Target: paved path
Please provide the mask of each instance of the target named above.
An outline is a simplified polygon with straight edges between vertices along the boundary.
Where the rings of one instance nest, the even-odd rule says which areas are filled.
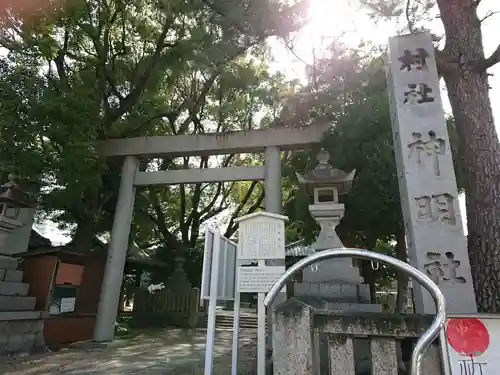
[[[175,328],[149,334],[143,334],[130,340],[115,341],[104,349],[67,349],[43,355],[13,359],[0,359],[0,375],[47,375],[51,374],[66,375],[130,375],[134,374],[149,375],[181,375],[203,374],[203,368],[206,338],[206,331],[201,329],[191,330],[184,330]],[[232,331],[221,331],[216,334],[214,351],[215,355],[215,374],[225,375],[230,373]],[[240,337],[240,345],[244,346],[240,351],[240,359],[249,363],[255,361],[255,332],[241,332]]]

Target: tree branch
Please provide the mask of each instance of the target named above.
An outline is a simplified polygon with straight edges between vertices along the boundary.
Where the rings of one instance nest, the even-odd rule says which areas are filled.
[[[235,184],[235,182],[233,182],[229,188],[225,191],[221,199],[220,198],[220,203],[218,207],[217,208],[210,211],[211,208],[215,203],[217,197],[220,193],[214,195],[214,198],[211,205],[208,210],[204,209],[200,214],[200,218],[201,222],[203,222],[213,217],[227,208],[228,208],[228,206],[223,204],[229,196]],[[220,183],[219,187],[223,187],[224,183]]]
[[[489,18],[495,15],[500,13],[500,11],[493,11],[489,10],[486,14],[480,21],[481,23],[488,19]]]
[[[413,23],[410,16],[411,8],[411,1],[413,0],[406,0],[406,3],[405,14],[408,26],[409,32],[412,33],[414,32],[413,25]]]
[[[481,61],[477,64],[478,71],[480,72],[484,72],[495,65],[500,62],[500,44],[499,44],[494,52],[488,58]]]
[[[67,27],[66,27],[64,32],[64,36],[63,47],[58,51],[57,55],[54,60],[56,67],[62,86],[67,90],[70,88],[64,64],[64,60],[68,49],[69,35],[69,31]]]
[[[166,243],[167,247],[177,248],[181,243],[169,230],[166,224],[167,220],[158,201],[157,197],[154,191],[150,189],[149,193],[149,197],[152,201],[152,205],[156,215],[149,214],[150,219],[151,219],[160,232],[163,238]]]
[[[133,107],[142,94],[150,77],[152,72],[158,61],[165,46],[165,41],[170,29],[171,20],[169,18],[165,23],[156,43],[156,48],[152,55],[149,56],[145,59],[140,61],[137,66],[138,73],[133,78],[131,84],[131,91],[124,99],[120,101],[120,105],[116,110],[110,111],[106,117],[105,122],[109,124],[114,122]]]
[[[249,199],[256,185],[252,184],[247,193],[245,197],[240,204],[238,208],[235,212],[231,218],[225,233],[224,236],[229,238],[235,233],[237,229],[237,225],[234,224],[234,220],[238,217],[241,210],[246,203]],[[245,214],[246,215],[250,214],[259,209],[264,198],[264,193],[261,193],[258,199],[250,207]]]

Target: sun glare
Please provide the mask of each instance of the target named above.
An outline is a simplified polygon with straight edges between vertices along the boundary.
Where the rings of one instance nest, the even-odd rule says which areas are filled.
[[[310,0],[308,12],[308,22],[301,31],[297,43],[297,47],[302,59],[309,64],[312,60],[312,51],[314,50],[316,55],[321,55],[321,51],[325,45],[335,38],[352,47],[357,45],[363,40],[368,40],[376,44],[382,43],[386,43],[387,39],[393,32],[389,25],[375,25],[366,12],[358,8],[355,1],[343,0]]]
[[[331,35],[336,31],[340,31],[339,27],[341,23],[345,23],[345,18],[343,19],[342,14],[345,14],[348,9],[346,2],[337,0],[310,0],[310,4],[308,12],[308,23],[306,26],[304,31],[317,35]]]

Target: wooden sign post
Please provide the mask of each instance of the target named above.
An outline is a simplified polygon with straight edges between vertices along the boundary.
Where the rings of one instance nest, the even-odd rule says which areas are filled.
[[[285,231],[284,224],[288,217],[263,211],[238,218],[239,227],[238,260],[253,260],[258,262],[258,267],[239,267],[237,279],[237,293],[245,292],[258,293],[258,324],[257,359],[257,375],[265,375],[266,369],[266,309],[264,305],[264,297],[274,283],[285,271],[285,266],[265,266],[265,260],[285,260]]]

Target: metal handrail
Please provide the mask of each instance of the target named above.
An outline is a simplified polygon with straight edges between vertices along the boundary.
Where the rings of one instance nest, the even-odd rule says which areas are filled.
[[[324,250],[309,256],[298,262],[289,268],[273,285],[265,298],[264,303],[265,306],[270,306],[279,292],[290,278],[298,271],[316,262],[332,258],[342,258],[351,257],[364,258],[377,261],[395,266],[399,270],[407,273],[423,285],[429,292],[435,301],[437,312],[435,319],[427,331],[419,339],[412,353],[411,370],[411,375],[421,375],[421,366],[424,353],[432,342],[437,338],[444,326],[446,317],[445,303],[445,299],[439,288],[430,278],[420,271],[406,263],[383,254],[361,249],[349,248],[334,249]]]

